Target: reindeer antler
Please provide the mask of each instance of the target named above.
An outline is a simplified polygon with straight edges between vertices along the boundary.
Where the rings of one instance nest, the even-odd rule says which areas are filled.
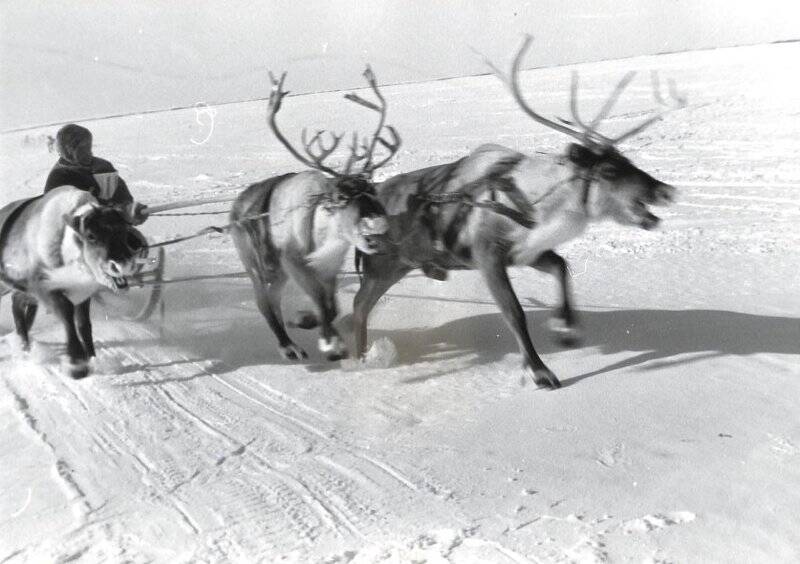
[[[668,90],[670,97],[675,103],[671,105],[666,102],[662,96],[658,72],[654,70],[651,73],[651,82],[655,101],[660,105],[666,108],[625,133],[613,139],[612,143],[618,143],[639,133],[654,123],[662,119],[664,115],[671,111],[685,107],[687,104],[687,97],[678,92],[674,80],[668,79]]]
[[[360,160],[365,160],[362,170],[362,174],[370,175],[376,170],[387,163],[399,150],[402,140],[394,127],[385,124],[387,104],[377,85],[376,77],[368,64],[363,74],[378,100],[377,104],[366,99],[354,93],[345,94],[345,98],[380,114],[378,124],[370,141],[365,140],[362,144],[363,152],[358,155],[355,151],[355,140],[351,150],[351,162],[348,162],[349,166]],[[376,164],[373,159],[375,150],[378,144],[389,151],[389,155]],[[390,141],[380,135],[384,129],[389,132],[391,139]]]
[[[500,79],[508,85],[514,98],[523,111],[536,121],[550,128],[576,138],[581,141],[585,141],[584,134],[565,125],[555,122],[544,117],[537,113],[525,100],[522,94],[519,84],[519,72],[526,53],[532,43],[533,37],[527,33],[520,48],[514,58],[509,76],[502,75],[498,75]],[[489,66],[497,73],[497,67],[493,65]]]
[[[301,136],[304,146],[304,150],[310,160],[299,153],[283,135],[278,128],[276,122],[276,114],[280,110],[283,99],[290,93],[283,90],[283,85],[286,74],[285,70],[278,81],[271,71],[269,75],[272,86],[268,106],[268,121],[271,129],[278,140],[295,158],[307,166],[336,176],[341,176],[337,171],[324,165],[323,161],[336,149],[342,136],[330,133],[333,139],[331,148],[327,148],[322,145],[321,136],[325,130],[319,130],[310,141],[306,141],[307,132],[304,128]],[[312,152],[312,146],[316,143],[319,149],[318,153]]]
[[[599,148],[612,146],[640,132],[660,119],[666,112],[686,105],[686,98],[678,94],[673,81],[669,81],[670,95],[678,104],[652,117],[618,137],[610,138],[600,133],[597,128],[610,113],[623,91],[637,74],[633,71],[627,72],[618,83],[592,121],[587,124],[579,116],[577,104],[578,76],[577,72],[573,72],[571,86],[570,106],[573,122],[562,120],[564,123],[555,122],[540,115],[527,103],[522,94],[519,83],[519,73],[524,57],[532,42],[532,35],[526,34],[522,44],[515,56],[508,76],[501,72],[498,67],[484,57],[484,61],[498,78],[508,86],[515,100],[524,112],[536,121],[550,128],[580,140],[582,144]],[[657,74],[652,75],[654,96],[659,104],[667,106],[660,93]],[[567,125],[575,125],[575,129]]]
[[[365,161],[360,174],[371,176],[374,171],[388,162],[399,149],[401,141],[397,131],[391,126],[385,124],[387,105],[377,86],[376,77],[368,65],[363,74],[378,99],[377,104],[354,93],[345,94],[345,98],[380,114],[378,126],[371,138],[365,137],[360,143],[356,131],[352,135],[352,141],[349,146],[350,154],[341,172],[325,165],[324,161],[335,152],[345,135],[318,129],[309,141],[307,128],[302,129],[301,139],[306,157],[292,146],[276,126],[276,114],[280,110],[283,99],[290,93],[282,88],[286,75],[284,71],[278,80],[270,71],[271,89],[268,106],[268,122],[275,136],[294,157],[308,167],[322,171],[337,177],[350,176],[354,164]],[[373,162],[374,153],[378,144],[389,150],[389,155],[377,163]],[[384,129],[390,133],[390,141],[380,135]],[[329,144],[325,145],[323,134],[328,134],[330,138]]]

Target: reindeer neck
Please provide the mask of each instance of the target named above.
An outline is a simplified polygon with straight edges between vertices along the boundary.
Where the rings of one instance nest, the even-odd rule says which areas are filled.
[[[523,238],[514,242],[509,254],[512,263],[518,265],[532,265],[542,253],[555,248],[579,236],[585,229],[589,222],[589,218],[584,200],[584,181],[568,163],[555,163],[551,160],[548,166],[528,171],[526,195],[535,194],[538,201],[532,200],[536,223],[533,228],[526,231]],[[531,172],[539,172],[532,176]]]
[[[569,212],[583,215],[587,214],[586,205],[586,185],[582,171],[577,168],[565,158],[540,155],[529,158],[528,168],[522,170],[517,179],[518,186],[523,190],[534,208],[537,222],[545,222],[564,212]]]

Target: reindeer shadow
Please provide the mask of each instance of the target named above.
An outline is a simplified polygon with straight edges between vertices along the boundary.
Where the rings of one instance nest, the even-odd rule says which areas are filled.
[[[639,352],[631,357],[564,381],[565,385],[575,384],[583,379],[616,370],[649,363],[647,369],[690,364],[699,357],[674,358],[687,353],[699,353],[702,357],[764,353],[800,354],[800,318],[755,315],[716,310],[644,310],[579,311],[584,333],[581,347],[597,347],[602,354]],[[454,320],[434,328],[414,330],[370,330],[370,340],[388,336],[398,348],[398,362],[408,365],[429,360],[475,355],[474,364],[485,364],[498,361],[508,354],[518,352],[515,339],[498,312]],[[553,342],[544,324],[550,312],[538,311],[528,312],[529,329],[537,351],[542,355],[563,349]]]
[[[329,362],[317,349],[318,329],[305,330],[288,326],[298,310],[313,310],[313,306],[305,295],[288,285],[284,292],[283,309],[289,335],[295,342],[306,350],[310,357],[306,360],[293,362],[285,360],[279,353],[277,340],[264,318],[257,310],[252,286],[248,278],[236,281],[219,282],[171,291],[165,294],[166,311],[164,329],[164,339],[170,344],[177,345],[194,353],[198,357],[222,361],[215,370],[226,372],[249,366],[260,365],[274,366],[275,370],[291,366],[303,366],[310,372],[321,372],[337,369],[339,363]],[[358,283],[357,275],[344,275],[339,282],[340,287]],[[343,334],[348,330],[337,323]]]
[[[687,353],[699,353],[701,357],[766,353],[800,354],[800,318],[745,314],[719,310],[638,310],[579,311],[584,335],[582,347],[597,347],[602,354],[628,352],[639,353],[594,371],[564,380],[565,385],[575,384],[583,379],[616,370],[648,363],[648,369],[689,364],[697,360],[697,356],[681,357]],[[276,370],[291,365],[280,356],[273,334],[255,307],[252,289],[248,281],[237,281],[225,285],[195,286],[189,291],[167,296],[168,307],[166,333],[168,341],[182,346],[202,357],[220,359],[227,370],[254,365],[274,365]],[[516,341],[498,312],[457,319],[432,328],[379,330],[369,329],[370,341],[386,336],[396,344],[399,364],[414,366],[418,362],[466,357],[474,364],[486,364],[499,361],[506,355],[518,353]],[[545,355],[563,349],[543,326],[550,314],[549,308],[527,310],[529,330],[538,352]],[[327,362],[316,350],[317,330],[306,331],[289,328],[290,336],[309,353],[310,358],[301,364],[310,372],[336,370],[339,364]],[[287,318],[298,308],[308,308],[308,303],[294,299],[288,293],[284,308]],[[343,335],[351,334],[351,319],[348,314],[337,323]],[[214,315],[221,314],[221,318],[210,318],[208,312],[197,309],[198,304],[214,303]],[[358,283],[353,275],[340,280],[341,290]],[[340,303],[351,294],[340,294]]]
[[[570,379],[567,384],[574,384],[583,379],[615,370],[648,363],[647,369],[686,365],[702,358],[722,356],[743,356],[761,353],[788,354],[800,355],[800,318],[758,315],[716,310],[624,310],[615,311],[584,313],[589,344],[598,346],[603,354],[625,351],[641,351],[637,355],[611,364],[602,368]],[[687,353],[695,353],[701,355],[687,358],[672,358]]]
[[[792,317],[766,316],[718,310],[641,310],[579,311],[584,333],[583,347],[597,347],[602,354],[628,352],[639,353],[596,370],[564,380],[565,385],[575,384],[586,378],[647,363],[647,369],[691,364],[700,358],[728,355],[747,355],[761,353],[800,354],[800,319]],[[252,288],[247,280],[206,286],[195,285],[188,291],[172,291],[167,294],[167,322],[165,328],[167,341],[193,351],[201,358],[221,359],[226,371],[252,365],[274,365],[277,370],[290,364],[279,355],[275,339],[263,318],[255,309]],[[487,364],[501,360],[505,355],[518,353],[515,340],[499,312],[457,319],[432,328],[381,330],[369,330],[370,341],[386,336],[396,344],[399,364],[414,366],[418,362],[466,357],[474,364]],[[543,308],[527,312],[529,329],[538,352],[545,355],[562,349],[543,326],[550,312]],[[337,369],[339,364],[326,362],[316,350],[317,331],[290,330],[291,337],[309,352],[311,358],[303,363],[311,373]],[[198,305],[210,304],[224,317],[211,319]],[[351,332],[350,319],[348,315],[338,324],[344,334]],[[356,277],[348,277],[340,281],[340,289],[356,282]],[[292,300],[287,300],[286,314],[293,310]],[[681,357],[688,353],[695,353],[701,356]]]

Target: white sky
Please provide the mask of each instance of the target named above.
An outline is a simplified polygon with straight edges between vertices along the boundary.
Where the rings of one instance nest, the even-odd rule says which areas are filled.
[[[800,38],[800,3],[796,0],[579,0],[446,0],[328,0],[285,1],[125,0],[57,2],[38,0],[7,0],[0,4],[2,38],[0,44],[0,129],[113,114],[262,97],[269,92],[265,69],[289,70],[289,88],[296,92],[360,87],[363,64],[371,61],[381,83],[424,80],[486,71],[479,58],[469,48],[470,44],[504,66],[519,44],[521,33],[530,31],[536,38],[527,66],[575,62],[679,50]]]

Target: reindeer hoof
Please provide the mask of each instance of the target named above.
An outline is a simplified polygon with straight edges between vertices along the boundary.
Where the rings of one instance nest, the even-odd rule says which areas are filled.
[[[330,339],[320,338],[318,344],[319,350],[324,353],[329,361],[337,361],[347,357],[348,355],[347,350],[340,337],[335,336]]]
[[[297,360],[306,359],[308,355],[303,349],[294,343],[289,344],[284,346],[279,347],[281,354],[284,359],[293,361]]]
[[[90,371],[90,366],[89,361],[74,361],[76,362],[67,361],[64,368],[68,376],[76,380],[82,379],[88,376]]]
[[[313,312],[307,311],[298,311],[293,319],[288,322],[286,326],[306,330],[315,328],[319,326],[319,321],[317,317]]]
[[[582,340],[582,333],[580,329],[577,325],[568,325],[563,318],[557,317],[551,317],[548,321],[548,328],[551,332],[555,340],[564,346],[569,347],[574,347],[579,345]]]
[[[6,341],[11,349],[12,354],[17,354],[26,353],[30,352],[30,342],[25,340],[21,337],[15,333],[11,333],[6,336]]]
[[[561,383],[552,371],[547,368],[533,369],[533,378],[536,385],[541,388],[557,389],[561,387]]]

